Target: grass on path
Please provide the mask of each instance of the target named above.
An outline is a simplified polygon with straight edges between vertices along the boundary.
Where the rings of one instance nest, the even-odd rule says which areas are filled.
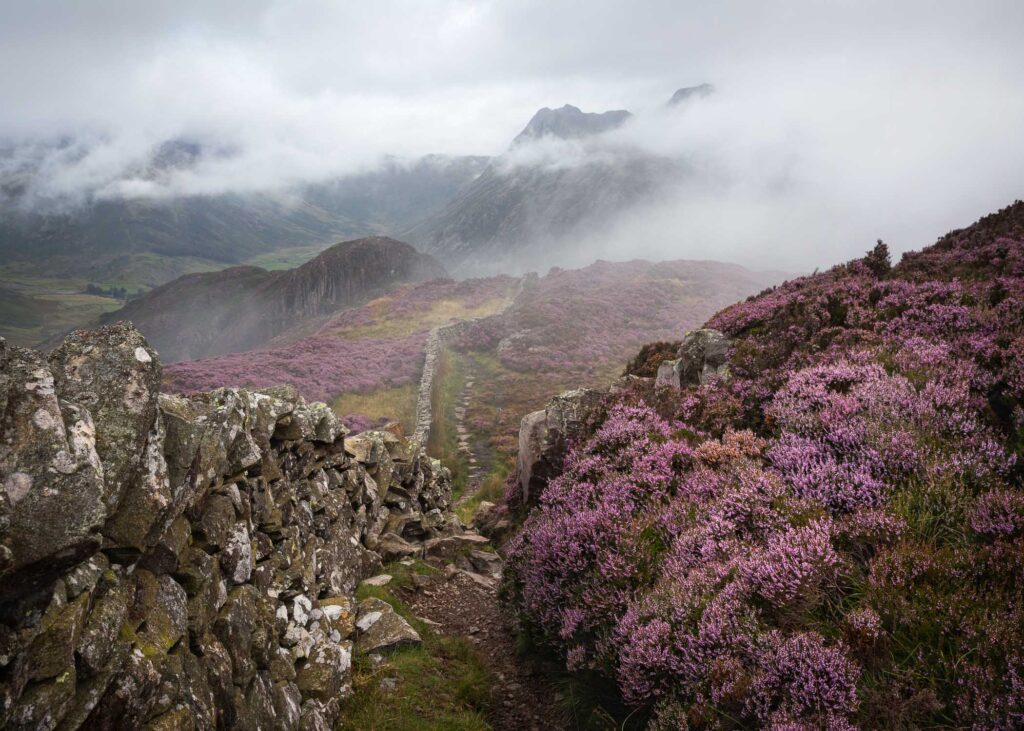
[[[422,647],[401,649],[386,656],[386,662],[375,668],[367,657],[354,657],[353,674],[354,695],[343,703],[341,728],[356,731],[485,731],[491,728],[486,720],[492,680],[472,644],[465,639],[438,635],[430,626],[419,620],[397,596],[397,588],[411,585],[413,574],[437,571],[417,560],[411,567],[393,563],[384,570],[394,578],[389,585],[382,587],[361,586],[357,593],[359,600],[373,596],[388,602],[413,626],[423,639]],[[381,687],[384,679],[393,679],[396,685],[390,690]]]

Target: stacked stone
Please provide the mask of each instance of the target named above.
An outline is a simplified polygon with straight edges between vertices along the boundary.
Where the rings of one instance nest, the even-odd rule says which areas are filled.
[[[0,728],[329,729],[338,721],[339,702],[351,692],[351,652],[360,647],[360,611],[352,598],[356,585],[387,561],[415,552],[422,541],[454,531],[449,473],[417,447],[385,431],[349,436],[324,404],[307,404],[287,386],[262,393],[229,389],[188,397],[159,394],[161,374],[156,355],[132,326],[120,323],[98,331],[74,333],[49,356],[0,343],[0,671]]]
[[[729,352],[732,346],[732,341],[719,331],[711,329],[702,329],[686,333],[677,353],[677,359],[662,361],[656,375],[655,384],[656,388],[671,388],[677,390],[693,385],[704,385],[716,379],[728,380],[730,376],[729,365]]]
[[[416,421],[413,435],[413,439],[422,444],[426,444],[433,420],[432,403],[433,385],[439,356],[443,347],[442,332],[443,328],[435,327],[430,332],[425,349],[425,359],[417,396]]]

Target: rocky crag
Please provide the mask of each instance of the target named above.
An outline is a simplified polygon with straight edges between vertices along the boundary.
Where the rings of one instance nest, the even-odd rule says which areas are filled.
[[[109,316],[109,321],[127,319],[135,324],[168,362],[246,351],[264,345],[276,337],[315,320],[370,300],[403,283],[427,281],[448,276],[444,268],[434,259],[415,250],[411,245],[380,236],[338,243],[297,268],[273,271],[251,266],[239,266],[213,272],[186,275],[153,290]]]
[[[307,404],[287,386],[261,393],[226,388],[189,398],[158,393],[162,367],[142,335],[128,324],[116,324],[97,331],[77,331],[48,356],[0,343],[0,669],[0,727],[11,729],[141,728],[154,729],[233,728],[328,729],[338,721],[340,700],[351,693],[351,655],[420,641],[415,632],[383,602],[352,598],[358,582],[388,562],[419,552],[421,542],[459,531],[450,510],[450,474],[418,446],[385,431],[349,436],[324,404]]]

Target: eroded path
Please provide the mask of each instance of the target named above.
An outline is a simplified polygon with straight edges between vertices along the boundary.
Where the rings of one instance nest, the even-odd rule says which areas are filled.
[[[475,376],[472,370],[468,370],[454,410],[456,437],[457,435],[458,452],[460,459],[464,459],[468,468],[465,486],[461,494],[456,500],[455,504],[456,508],[468,501],[479,490],[483,473],[477,456],[473,450],[471,435],[467,421],[467,415],[471,400],[472,392],[475,381]]]
[[[518,654],[516,638],[496,594],[500,576],[500,559],[489,548],[481,537],[470,532],[469,545],[461,546],[454,557],[428,557],[427,561],[442,570],[430,575],[418,576],[414,586],[404,588],[402,598],[415,614],[429,623],[441,634],[466,638],[476,647],[483,662],[493,676],[490,721],[496,731],[567,729],[562,709],[556,701],[555,692],[543,670],[529,658]],[[479,548],[469,547],[478,540]]]

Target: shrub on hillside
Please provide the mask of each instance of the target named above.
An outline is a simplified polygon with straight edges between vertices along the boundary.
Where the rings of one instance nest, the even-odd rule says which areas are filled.
[[[203,391],[223,386],[263,387],[286,383],[296,386],[301,394],[309,400],[329,401],[339,393],[372,391],[382,388],[402,386],[418,380],[424,360],[424,348],[429,331],[438,317],[444,322],[446,304],[462,312],[478,309],[512,285],[509,276],[466,281],[437,280],[415,285],[405,285],[366,305],[341,311],[327,320],[317,333],[288,345],[171,364],[165,368],[166,388],[176,392]],[[378,328],[365,337],[361,331],[370,328]],[[354,423],[363,427],[364,421],[357,417]]]
[[[676,359],[681,340],[669,342],[661,341],[643,345],[636,357],[629,361],[623,374],[651,378],[656,376],[659,367],[663,361]]]
[[[732,379],[687,389],[675,399],[643,402],[640,392],[611,395],[607,421],[569,451],[564,471],[550,482],[509,548],[505,590],[525,625],[563,656],[569,669],[588,668],[616,681],[623,698],[657,728],[887,728],[926,727],[1019,728],[1024,726],[1024,508],[1019,458],[1024,448],[1024,365],[1024,204],[1018,204],[890,267],[880,246],[863,260],[791,282],[720,312],[708,323],[733,338]]]

